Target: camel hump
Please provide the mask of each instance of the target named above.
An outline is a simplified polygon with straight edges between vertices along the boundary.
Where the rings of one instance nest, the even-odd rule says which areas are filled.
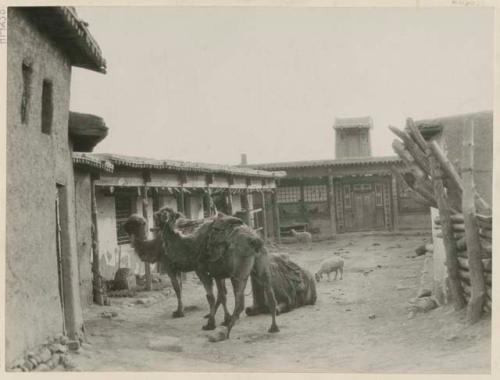
[[[244,224],[242,220],[236,217],[225,215],[226,214],[219,213],[218,217],[213,221],[212,227],[213,229],[222,230],[231,229],[236,226]]]

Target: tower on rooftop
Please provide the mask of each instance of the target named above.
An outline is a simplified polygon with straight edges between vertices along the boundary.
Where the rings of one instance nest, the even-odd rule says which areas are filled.
[[[371,156],[371,147],[370,130],[373,126],[373,119],[368,115],[367,117],[343,118],[335,118],[335,122],[333,128],[335,131],[336,140],[335,147],[335,158],[363,157],[367,157]]]

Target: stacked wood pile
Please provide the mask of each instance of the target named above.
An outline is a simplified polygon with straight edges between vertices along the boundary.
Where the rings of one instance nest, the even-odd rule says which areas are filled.
[[[446,265],[448,273],[448,283],[452,301],[457,310],[467,306],[467,318],[470,323],[476,322],[484,311],[491,311],[491,259],[492,225],[491,208],[476,191],[473,178],[474,125],[472,121],[464,127],[463,153],[461,175],[449,160],[436,141],[427,142],[411,119],[407,119],[404,131],[394,127],[388,127],[399,138],[393,141],[393,149],[404,162],[406,170],[401,171],[394,167],[392,171],[396,177],[407,185],[416,200],[428,206],[439,209],[439,217],[434,223],[440,228],[446,255]]]
[[[476,219],[479,230],[480,256],[484,274],[486,297],[483,309],[486,312],[491,312],[491,295],[492,273],[492,220],[491,216],[487,216],[476,214]],[[458,272],[466,301],[469,301],[471,294],[471,277],[467,249],[467,244],[465,235],[464,214],[451,215],[453,234],[456,241],[458,266],[459,266]],[[441,229],[441,221],[439,217],[434,220],[437,229]],[[442,237],[441,231],[437,236]]]

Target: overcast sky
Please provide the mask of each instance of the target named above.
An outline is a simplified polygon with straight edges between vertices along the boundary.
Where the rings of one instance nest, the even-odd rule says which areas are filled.
[[[232,164],[239,163],[240,153],[246,152],[250,163],[334,158],[333,122],[335,117],[372,116],[375,126],[372,132],[372,150],[374,155],[392,155],[389,125],[402,126],[406,117],[423,118],[493,109],[493,12],[485,8],[410,9],[256,8],[89,7],[77,9],[101,47],[109,68],[106,75],[75,68],[72,77],[71,110],[101,115],[110,129],[108,137],[97,146],[96,151],[149,157]]]

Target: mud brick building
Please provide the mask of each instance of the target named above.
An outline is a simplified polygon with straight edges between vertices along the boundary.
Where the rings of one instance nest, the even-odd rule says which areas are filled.
[[[308,230],[319,238],[331,237],[339,233],[362,231],[420,229],[430,229],[429,211],[411,198],[405,185],[397,180],[391,171],[391,166],[402,167],[402,163],[397,156],[379,157],[371,156],[371,143],[370,132],[374,125],[370,117],[359,118],[337,118],[333,127],[335,134],[335,159],[325,160],[255,164],[247,166],[264,170],[284,170],[287,174],[285,178],[279,180],[277,194],[279,206],[281,229],[285,235],[292,228]]]
[[[143,215],[148,221],[149,229],[153,227],[153,213],[163,206],[167,206],[184,213],[188,218],[198,219],[213,215],[216,209],[225,213],[239,216],[266,238],[276,238],[277,228],[277,205],[275,201],[276,179],[284,177],[285,173],[246,169],[230,166],[167,160],[160,160],[111,154],[81,153],[76,151],[72,156],[76,171],[83,171],[77,186],[77,199],[81,199],[77,209],[77,216],[82,226],[82,239],[88,239],[90,235],[83,232],[90,228],[89,219],[83,216],[94,213],[98,239],[97,244],[99,255],[93,258],[101,277],[111,281],[119,268],[128,268],[138,275],[144,273],[145,266],[139,259],[130,244],[129,235],[122,229],[122,225],[132,213]],[[91,284],[92,280],[90,245],[91,241],[79,246],[80,283]],[[87,286],[81,289],[83,299],[92,302],[92,289]],[[88,173],[92,168],[94,173],[89,177]]]
[[[70,134],[68,128],[70,116],[69,107],[72,65],[103,73],[106,65],[100,50],[83,21],[79,19],[72,7],[8,7],[7,151],[6,248],[6,367],[26,351],[43,343],[48,338],[64,332],[73,340],[82,333],[83,322],[79,291],[75,207],[75,179],[71,154],[73,147],[79,145],[79,133]]]

